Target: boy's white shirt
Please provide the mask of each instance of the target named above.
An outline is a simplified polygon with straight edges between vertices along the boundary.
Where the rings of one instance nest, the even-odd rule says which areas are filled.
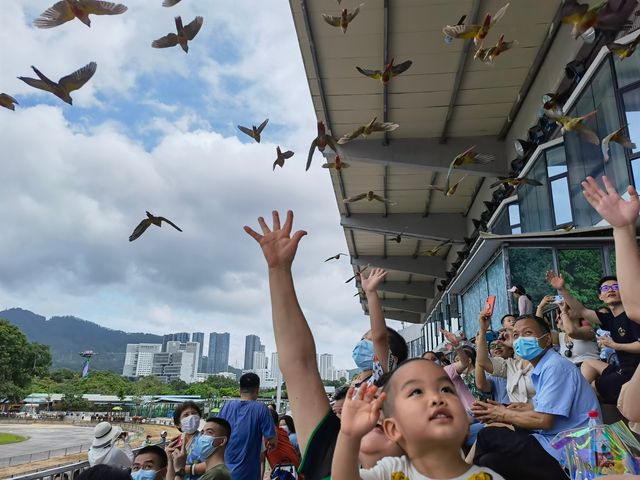
[[[360,477],[364,480],[437,480],[423,475],[416,470],[405,455],[400,457],[386,457],[382,459],[371,469],[360,469]],[[441,480],[475,480],[477,475],[482,473],[489,474],[490,477],[483,476],[478,478],[478,480],[506,480],[501,476],[489,468],[470,465],[468,470],[463,475],[446,479],[438,479]]]

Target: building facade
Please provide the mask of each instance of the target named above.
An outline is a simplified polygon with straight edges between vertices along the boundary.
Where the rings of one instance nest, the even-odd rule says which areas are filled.
[[[219,373],[228,371],[229,356],[230,334],[226,332],[222,333],[213,332],[209,335],[208,364],[208,373]]]
[[[324,353],[317,356],[318,366],[319,372],[322,380],[335,380],[336,371],[333,364],[333,355],[331,354]]]
[[[143,344],[127,344],[125,358],[122,375],[126,377],[138,377],[151,375],[153,363],[153,355],[162,351],[162,344]]]
[[[198,379],[195,370],[196,359],[194,352],[180,351],[175,351],[171,352],[154,353],[153,359],[152,374],[164,382],[170,382],[177,379],[181,380],[187,383],[193,383]]]
[[[256,335],[247,335],[245,339],[244,369],[245,370],[250,370],[254,369],[253,361],[254,357],[254,352],[264,351],[264,346],[261,344],[260,337]]]
[[[197,356],[197,372],[203,372],[206,368],[203,369],[203,361],[204,339],[204,332],[193,332],[191,335],[191,342],[199,342],[199,350]],[[207,367],[205,363],[204,367]]]

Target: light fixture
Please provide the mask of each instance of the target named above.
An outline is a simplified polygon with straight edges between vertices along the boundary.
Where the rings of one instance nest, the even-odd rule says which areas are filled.
[[[520,159],[524,158],[534,146],[532,142],[526,140],[520,139],[516,139],[514,142],[514,148],[517,155]]]
[[[532,127],[528,129],[528,138],[531,143],[535,145],[538,145],[543,142],[545,137],[543,128],[541,127],[540,122],[543,119],[540,119],[537,124]]]
[[[578,83],[586,71],[586,60],[573,60],[566,65],[565,70],[565,74],[567,78],[575,83]]]
[[[581,37],[585,42],[586,43],[590,44],[594,42],[595,41],[596,33],[595,28],[591,27],[585,31],[581,36]]]

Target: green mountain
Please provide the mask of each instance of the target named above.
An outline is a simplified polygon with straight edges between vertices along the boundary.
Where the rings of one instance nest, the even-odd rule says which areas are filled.
[[[118,330],[113,330],[85,320],[71,316],[45,318],[30,311],[18,308],[0,311],[0,317],[5,319],[17,326],[22,330],[29,340],[49,345],[53,360],[52,369],[64,367],[79,371],[82,366],[83,360],[78,354],[83,351],[92,350],[96,353],[91,362],[91,367],[100,370],[110,370],[118,373],[122,373],[127,343],[162,343],[162,336],[143,333],[131,333]]]

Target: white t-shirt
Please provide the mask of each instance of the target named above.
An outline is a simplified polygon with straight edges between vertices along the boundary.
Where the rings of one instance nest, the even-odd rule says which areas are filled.
[[[386,457],[382,459],[371,469],[360,469],[360,477],[364,480],[432,480],[417,471],[405,455],[400,457]],[[463,475],[445,480],[504,480],[504,478],[490,469],[485,467],[480,467],[473,465]]]

